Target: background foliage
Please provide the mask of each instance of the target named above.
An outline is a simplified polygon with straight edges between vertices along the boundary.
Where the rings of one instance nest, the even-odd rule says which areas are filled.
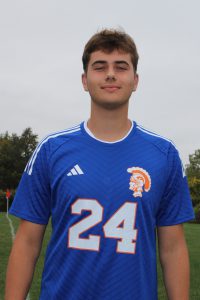
[[[0,189],[16,189],[26,164],[37,144],[37,135],[32,133],[32,128],[26,128],[23,132],[21,136],[14,134],[9,135],[8,132],[0,135]]]
[[[10,135],[7,131],[5,134],[0,134],[0,211],[6,211],[6,189],[9,189],[11,192],[10,204],[11,203],[22,174],[27,163],[37,144],[37,135],[33,133],[31,128],[26,128],[20,136],[14,133]]]
[[[186,165],[186,173],[188,180],[190,191],[191,196],[194,208],[196,220],[196,222],[200,223],[200,149],[198,150],[196,150],[194,154],[189,155],[189,163],[190,164]]]

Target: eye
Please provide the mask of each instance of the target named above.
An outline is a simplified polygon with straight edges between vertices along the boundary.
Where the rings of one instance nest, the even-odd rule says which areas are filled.
[[[101,71],[105,70],[106,66],[103,64],[98,63],[94,65],[93,66],[93,70],[97,71]]]
[[[104,67],[102,66],[98,66],[100,67],[95,67],[94,70],[100,71],[104,69]]]
[[[128,67],[127,66],[123,66],[119,65],[115,67],[117,68],[116,69],[119,71],[123,71],[128,70]]]

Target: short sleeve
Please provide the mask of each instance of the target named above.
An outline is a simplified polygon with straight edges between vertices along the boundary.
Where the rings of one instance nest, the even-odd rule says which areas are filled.
[[[36,149],[27,165],[20,182],[14,199],[11,207],[9,213],[14,215],[18,217],[29,221],[34,223],[43,224],[47,224],[50,216],[51,208],[51,196],[50,189],[48,168],[47,159],[47,152],[44,145],[39,145]]]
[[[175,147],[171,144],[168,152],[167,169],[167,177],[166,184],[163,196],[161,200],[156,219],[157,226],[166,226],[179,224],[194,219],[194,213],[188,185],[187,180],[179,154]]]

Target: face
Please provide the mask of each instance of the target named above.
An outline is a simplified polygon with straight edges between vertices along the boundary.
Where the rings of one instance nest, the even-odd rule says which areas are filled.
[[[110,53],[106,53],[102,51],[96,51],[91,54],[90,60],[88,66],[87,72],[82,75],[82,81],[84,89],[90,93],[91,99],[94,103],[102,107],[109,109],[114,109],[123,105],[127,105],[132,92],[136,90],[138,82],[138,76],[135,72],[132,64],[131,57],[129,53],[120,52],[116,50]]]
[[[142,197],[143,188],[144,184],[144,179],[141,177],[137,175],[132,175],[130,179],[129,188],[131,190],[135,193],[132,194],[136,197]]]

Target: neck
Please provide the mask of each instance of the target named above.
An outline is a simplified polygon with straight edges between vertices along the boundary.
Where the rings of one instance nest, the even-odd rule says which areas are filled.
[[[108,110],[98,106],[92,102],[91,103],[91,113],[90,118],[88,121],[87,125],[89,129],[96,138],[110,142],[112,142],[118,140],[122,138],[127,134],[131,127],[131,122],[128,118],[128,105],[120,107],[120,108],[112,110]]]

